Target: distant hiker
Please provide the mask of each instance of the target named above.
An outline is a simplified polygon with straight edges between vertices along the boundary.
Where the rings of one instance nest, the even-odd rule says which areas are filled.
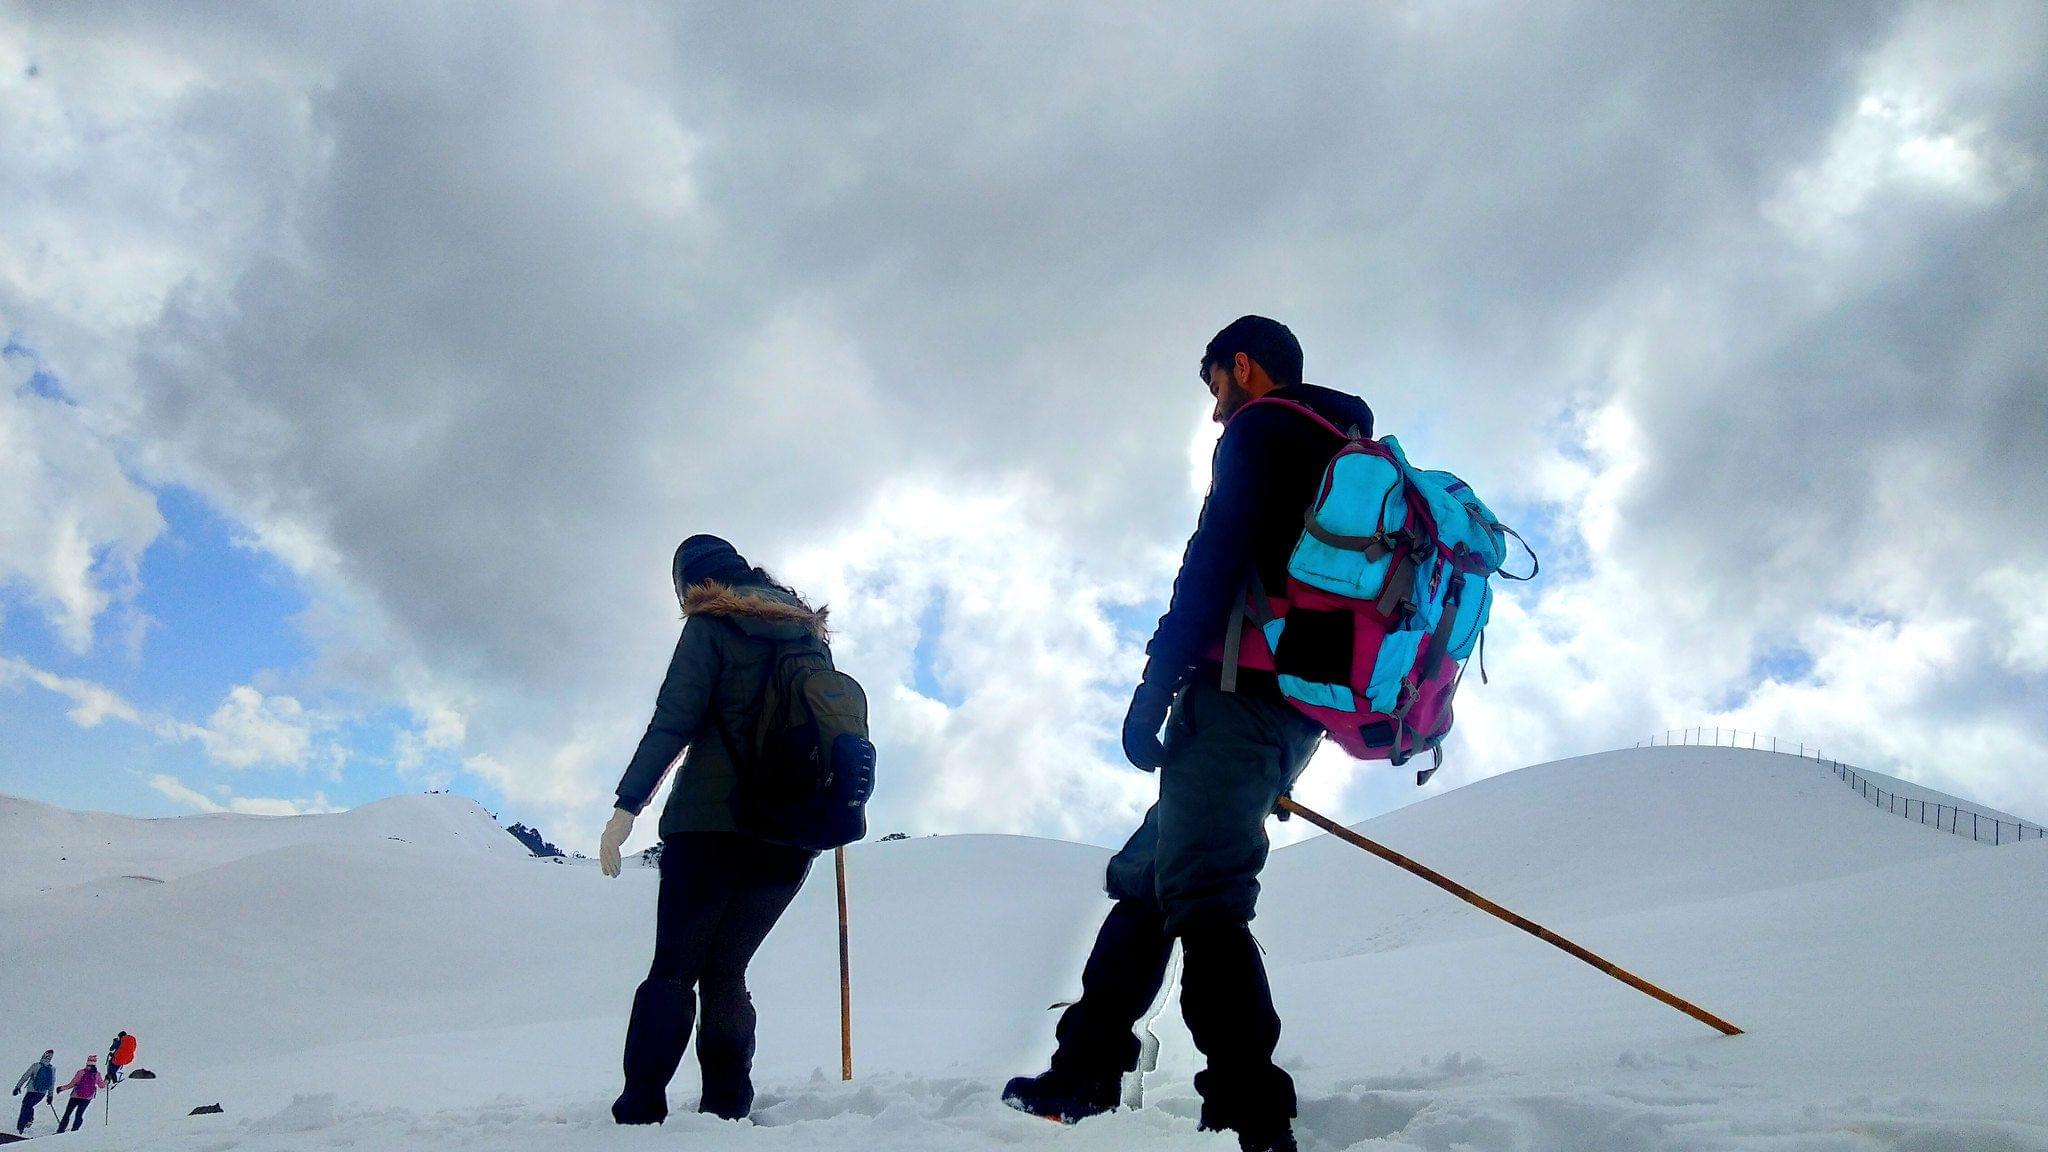
[[[107,1081],[110,1086],[120,1083],[123,1079],[127,1066],[132,1063],[135,1056],[137,1044],[136,1038],[122,1030],[114,1039],[109,1047]]]
[[[86,1063],[58,1092],[71,1092],[72,1096],[59,1123],[58,1132],[75,1131],[81,1126],[85,1114],[102,1083],[96,1055],[88,1055]]]
[[[673,761],[688,748],[659,824],[662,843],[655,949],[649,974],[636,991],[624,1049],[625,1088],[611,1108],[619,1124],[661,1123],[667,1117],[666,1088],[680,1063],[695,1020],[703,1089],[698,1111],[738,1120],[750,1112],[756,1016],[745,981],[747,964],[806,879],[815,853],[743,832],[741,777],[762,701],[783,654],[795,644],[826,652],[826,614],[751,565],[721,538],[701,534],[686,539],[675,554],[671,577],[686,620],[648,727],[617,789],[617,807],[601,837],[600,864],[607,877],[620,874],[622,845]]]
[[[1209,344],[1199,366],[1223,430],[1212,461],[1212,482],[1164,614],[1148,646],[1148,662],[1124,723],[1121,743],[1132,765],[1160,772],[1158,800],[1107,869],[1106,889],[1114,901],[1082,972],[1082,997],[1061,1016],[1049,1071],[1009,1081],[1003,1099],[1021,1110],[1071,1123],[1118,1106],[1121,1075],[1135,1068],[1141,1047],[1132,1027],[1159,993],[1175,938],[1184,948],[1182,1012],[1208,1067],[1195,1077],[1203,1129],[1234,1130],[1246,1152],[1292,1152],[1293,1080],[1272,1062],[1280,1030],[1258,944],[1249,930],[1269,846],[1264,824],[1316,749],[1322,729],[1283,699],[1257,630],[1247,628],[1234,692],[1225,690],[1226,627],[1241,611],[1254,574],[1266,589],[1285,587],[1287,562],[1323,473],[1345,441],[1307,414],[1279,404],[1246,405],[1269,394],[1305,406],[1348,434],[1371,437],[1373,413],[1356,397],[1301,382],[1301,346],[1284,324],[1248,315],[1223,328]]]
[[[22,1097],[25,1087],[27,1092],[19,1112],[16,1131],[18,1135],[25,1134],[33,1121],[35,1108],[44,1100],[55,1093],[54,1050],[45,1050],[39,1061],[33,1064],[21,1075],[13,1089],[13,1095]]]

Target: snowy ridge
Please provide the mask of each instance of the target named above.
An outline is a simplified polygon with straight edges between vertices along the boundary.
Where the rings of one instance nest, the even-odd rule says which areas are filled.
[[[310,844],[361,844],[383,839],[438,850],[512,858],[528,857],[528,851],[499,827],[474,800],[447,794],[395,796],[340,813],[288,816],[207,813],[146,820],[97,812],[77,812],[0,794],[0,900],[131,874],[165,880],[266,851]]]
[[[857,1080],[838,1084],[835,922],[829,873],[820,869],[762,952],[752,978],[762,1023],[755,1122],[736,1126],[682,1114],[654,1133],[612,1129],[606,1116],[627,1005],[651,944],[653,870],[606,881],[588,869],[549,867],[481,839],[489,819],[450,797],[414,797],[311,823],[282,843],[274,819],[131,822],[0,803],[9,897],[0,900],[0,987],[39,989],[0,1015],[0,1055],[54,1046],[72,1063],[125,1027],[160,1080],[118,1090],[113,1125],[72,1139],[78,1149],[493,1148],[895,1148],[1230,1149],[1229,1140],[1193,1131],[1195,1051],[1172,1011],[1157,1021],[1163,1049],[1141,1108],[1065,1130],[1006,1111],[993,1098],[1002,1077],[1040,1067],[1051,1045],[1051,1004],[1075,995],[1080,962],[1101,912],[1103,849],[1020,837],[960,836],[861,845],[851,851]],[[2048,880],[2048,843],[1989,848],[1877,811],[1813,763],[1744,750],[1658,746],[1547,764],[1459,788],[1358,828],[1748,1029],[1728,1039],[1349,846],[1323,836],[1274,852],[1257,922],[1286,1026],[1280,1056],[1300,1082],[1305,1149],[1672,1150],[2048,1149],[2048,1000],[2039,993],[2048,931],[2030,911]],[[100,846],[96,874],[48,871],[45,852],[78,829],[135,831],[135,843]],[[694,1101],[689,1064],[670,1094],[678,1111]],[[185,1110],[217,1099],[225,1116],[186,1119]]]
[[[1960,814],[1960,824],[1970,826],[1972,813],[1977,817],[1977,839],[2002,843],[1993,825],[2002,824],[2026,830],[2020,835],[2006,834],[2006,839],[2031,839],[2048,835],[2048,828],[2006,811],[1953,796],[1916,783],[1821,755],[1819,751],[1797,742],[1752,731],[1698,726],[1686,729],[1673,729],[1650,739],[1648,747],[1683,746],[1724,746],[1796,757],[1824,767],[1879,806],[1896,796],[1898,807],[1886,809],[1909,819],[1919,807],[1948,809]],[[1949,812],[1940,812],[1943,827],[1951,826]]]

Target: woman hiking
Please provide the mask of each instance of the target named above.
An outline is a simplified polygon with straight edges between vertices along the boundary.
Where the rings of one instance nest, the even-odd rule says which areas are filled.
[[[19,1111],[16,1135],[25,1135],[32,1124],[36,1107],[45,1099],[55,1095],[54,1049],[44,1051],[39,1061],[28,1068],[18,1080],[12,1095],[21,1096],[25,1087],[29,1090]]]
[[[88,1055],[87,1062],[58,1092],[70,1092],[72,1096],[60,1120],[58,1132],[75,1131],[81,1126],[86,1112],[101,1086],[102,1081],[96,1055]]]
[[[735,1120],[751,1109],[756,1016],[745,982],[746,965],[802,885],[816,853],[745,835],[736,819],[735,788],[743,768],[735,750],[753,730],[773,658],[783,644],[826,639],[826,617],[713,535],[687,538],[675,554],[671,577],[686,620],[647,729],[617,789],[617,807],[601,837],[600,862],[605,876],[619,875],[621,847],[679,751],[688,750],[658,826],[662,843],[654,957],[647,977],[636,990],[624,1048],[625,1088],[611,1108],[618,1124],[661,1123],[667,1116],[666,1090],[695,1028],[704,1090],[697,1110]]]

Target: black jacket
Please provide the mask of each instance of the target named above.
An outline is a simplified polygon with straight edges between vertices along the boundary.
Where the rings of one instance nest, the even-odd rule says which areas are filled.
[[[638,814],[645,807],[676,757],[687,748],[678,778],[659,822],[663,839],[685,832],[734,832],[732,800],[739,769],[725,739],[746,740],[752,734],[770,660],[778,644],[808,636],[826,639],[826,613],[806,608],[796,597],[778,588],[703,583],[688,587],[683,606],[687,619],[657,699],[653,717],[617,789],[617,807]]]
[[[1278,405],[1256,404],[1241,410],[1228,421],[1214,452],[1211,483],[1196,530],[1188,542],[1169,605],[1148,646],[1147,682],[1174,687],[1185,680],[1222,636],[1255,567],[1266,590],[1276,594],[1285,587],[1287,565],[1327,466],[1344,442],[1307,416]],[[1374,433],[1370,406],[1358,397],[1309,383],[1274,390],[1270,396],[1306,405],[1340,428],[1368,438]],[[1271,674],[1244,673],[1240,690],[1256,694],[1278,696]],[[1213,664],[1201,672],[1213,676]]]

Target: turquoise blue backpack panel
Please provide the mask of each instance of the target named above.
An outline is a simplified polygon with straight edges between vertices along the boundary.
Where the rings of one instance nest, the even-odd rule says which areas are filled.
[[[1405,526],[1408,514],[1398,467],[1380,456],[1358,452],[1339,455],[1331,467],[1328,495],[1311,512],[1322,531],[1337,536],[1368,537],[1383,530],[1391,532]],[[1335,594],[1364,599],[1377,598],[1384,586],[1393,562],[1385,554],[1374,560],[1359,550],[1334,546],[1304,531],[1288,564],[1291,575],[1307,584]]]
[[[1437,525],[1439,539],[1445,547],[1455,550],[1461,544],[1489,572],[1497,569],[1506,559],[1505,536],[1498,520],[1470,487],[1452,472],[1434,470],[1426,471],[1413,469],[1396,437],[1389,435],[1380,441],[1394,456],[1407,477],[1423,497]]]

